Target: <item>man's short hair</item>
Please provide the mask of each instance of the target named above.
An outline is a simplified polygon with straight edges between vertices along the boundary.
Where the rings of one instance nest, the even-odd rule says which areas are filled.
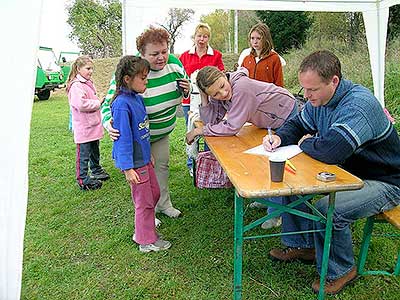
[[[303,60],[299,68],[299,73],[306,72],[310,70],[315,71],[321,78],[325,82],[330,81],[334,75],[338,76],[340,80],[342,77],[340,59],[339,61],[338,57],[331,52],[327,50],[319,50],[321,51],[316,51],[312,53],[305,58]]]

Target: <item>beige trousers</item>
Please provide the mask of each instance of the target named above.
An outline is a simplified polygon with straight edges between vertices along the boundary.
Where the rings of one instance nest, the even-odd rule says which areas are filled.
[[[159,212],[171,207],[172,207],[172,203],[171,203],[168,185],[169,171],[169,159],[170,153],[169,140],[169,136],[166,137],[151,143],[151,152],[154,158],[155,162],[155,171],[156,175],[160,188],[160,198],[157,204],[156,208],[156,212]]]

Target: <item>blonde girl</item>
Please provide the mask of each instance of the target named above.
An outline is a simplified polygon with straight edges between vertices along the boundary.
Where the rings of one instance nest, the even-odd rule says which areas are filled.
[[[109,179],[109,175],[104,171],[100,164],[99,140],[103,137],[103,129],[101,123],[100,107],[101,103],[96,94],[96,90],[91,79],[93,72],[93,62],[89,56],[79,56],[72,65],[67,84],[67,92],[72,114],[72,120],[74,131],[74,141],[76,144],[76,180],[81,190],[93,190],[101,188],[103,181]],[[91,173],[89,175],[89,168]]]

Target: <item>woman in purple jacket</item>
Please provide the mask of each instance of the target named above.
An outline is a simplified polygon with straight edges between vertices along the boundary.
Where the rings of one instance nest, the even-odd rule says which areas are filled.
[[[271,128],[275,130],[282,126],[285,121],[296,115],[297,108],[294,96],[288,91],[271,83],[268,83],[255,80],[249,78],[247,69],[243,68],[239,68],[237,72],[224,73],[215,67],[208,66],[201,69],[197,76],[197,84],[200,90],[202,104],[200,108],[200,116],[205,125],[201,128],[197,128],[187,133],[186,137],[189,144],[193,142],[194,138],[199,135],[214,136],[231,136],[236,134],[247,121],[260,128]]]
[[[290,92],[283,88],[272,84],[248,78],[248,70],[244,68],[240,68],[235,72],[225,74],[215,67],[208,66],[201,69],[197,76],[197,84],[200,91],[202,104],[200,108],[200,118],[205,123],[204,127],[195,129],[187,133],[186,138],[187,143],[190,144],[194,141],[195,137],[200,135],[211,136],[231,136],[236,134],[247,121],[260,128],[271,128],[275,130],[281,127],[285,122],[293,117],[297,114],[297,105],[294,97]],[[280,226],[281,222],[281,217],[276,217],[265,222],[260,226],[265,229]],[[281,196],[268,199],[278,204],[282,201]],[[261,207],[259,202],[253,202],[250,207]],[[268,213],[274,212],[274,208],[268,207]]]

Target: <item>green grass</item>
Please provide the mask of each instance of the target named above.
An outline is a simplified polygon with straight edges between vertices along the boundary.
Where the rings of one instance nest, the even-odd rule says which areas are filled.
[[[101,141],[102,164],[112,177],[99,191],[83,192],[78,189],[74,177],[75,146],[71,134],[68,130],[68,102],[65,95],[58,93],[48,101],[34,102],[32,115],[29,166],[29,197],[25,235],[22,289],[21,299],[164,299],[231,299],[233,274],[233,190],[200,190],[194,188],[185,166],[184,138],[184,120],[180,118],[171,138],[170,189],[173,204],[183,212],[183,217],[175,220],[160,216],[162,223],[160,233],[174,244],[170,250],[158,253],[142,254],[131,240],[134,212],[129,189],[122,174],[114,167],[110,156],[112,144],[107,136]],[[244,242],[243,299],[316,299],[310,287],[317,274],[314,267],[296,263],[284,265],[270,262],[267,254],[270,248],[280,245],[278,238]],[[398,299],[399,278],[378,276],[361,278],[338,296],[327,298],[346,300]],[[378,238],[373,240],[368,262],[370,266],[390,269],[394,264],[398,249],[398,240]],[[399,75],[398,51],[393,47],[388,50],[392,65],[387,67],[387,106],[393,108],[392,112],[398,119]],[[368,62],[359,57],[349,69],[357,79],[363,71],[368,78]],[[355,253],[358,253],[364,220],[360,220],[353,225]],[[289,63],[295,65],[295,58],[304,54],[298,51],[287,56]],[[262,216],[262,211],[252,211],[248,218]],[[380,232],[390,232],[392,227],[385,225],[380,227]],[[288,81],[294,75],[287,70]],[[364,61],[364,65],[358,66],[360,61]],[[363,70],[355,71],[359,66]]]

